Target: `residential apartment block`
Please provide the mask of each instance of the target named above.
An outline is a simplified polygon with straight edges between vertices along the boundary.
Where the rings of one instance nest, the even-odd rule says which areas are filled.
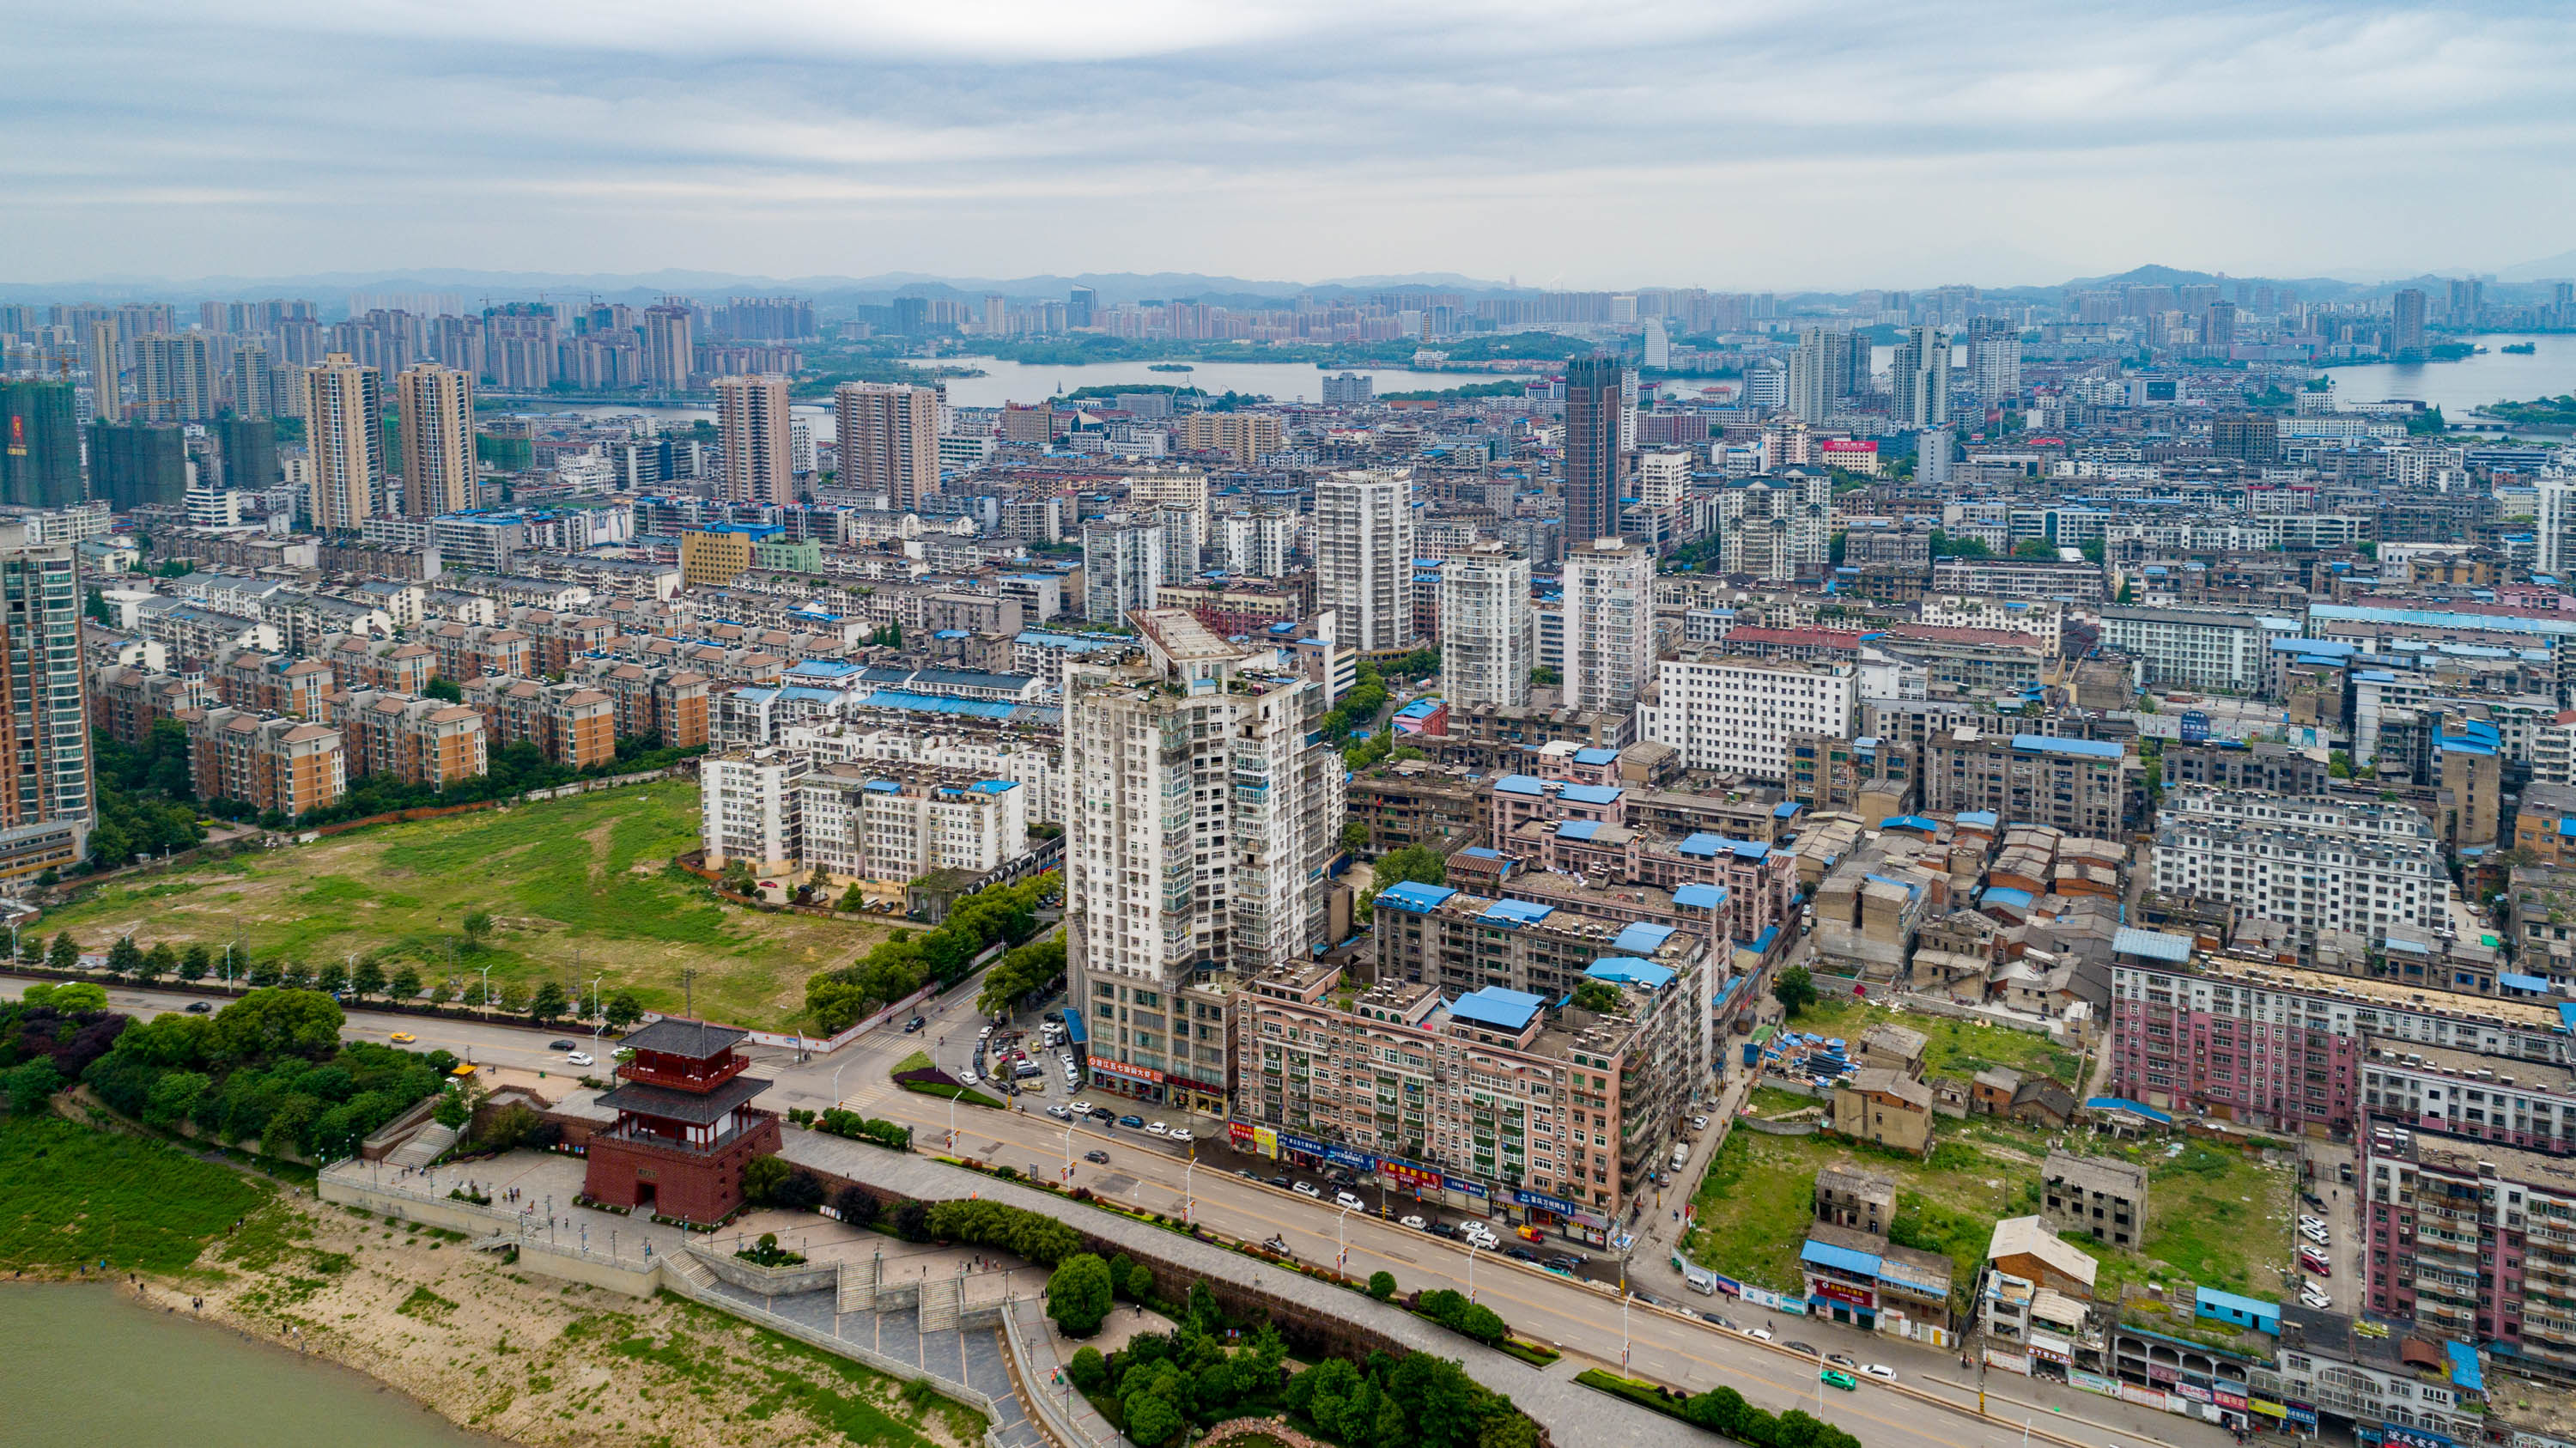
[[[2240,912],[2282,922],[2301,945],[2313,945],[2322,932],[2347,932],[2381,944],[2392,925],[2432,930],[2447,925],[2453,888],[2442,843],[2422,814],[2405,806],[2186,787],[2166,795],[2154,850],[2154,889],[2168,894],[2227,900]]]
[[[1992,812],[2002,824],[2038,824],[2098,839],[2123,839],[2144,805],[2139,761],[2120,744],[2036,734],[2003,735],[1964,727],[1933,735],[1926,749],[1922,773],[1922,806],[1931,813]]]
[[[2139,659],[2144,683],[2251,694],[2264,686],[2271,641],[2298,637],[2301,621],[2211,610],[2114,606],[2101,609],[2103,643]]]
[[[1027,806],[1031,792],[1011,780],[974,777],[962,772],[920,767],[890,769],[860,764],[828,764],[815,766],[796,783],[801,799],[793,814],[799,830],[794,856],[801,870],[821,869],[835,878],[909,882],[942,869],[980,876],[1001,869],[1027,852]]]
[[[341,734],[345,773],[352,778],[387,774],[407,784],[423,784],[438,788],[483,776],[489,771],[484,718],[475,708],[442,700],[375,690],[336,692],[320,699],[316,718]]]
[[[1654,692],[1638,706],[1640,737],[1678,748],[1686,767],[1781,781],[1787,777],[1787,746],[1792,737],[1820,735],[1851,737],[1858,698],[1858,672],[1855,665],[1741,658],[1713,646],[1659,662]]]
[[[551,762],[576,770],[613,762],[616,752],[615,703],[607,693],[576,683],[545,684],[531,679],[496,676],[477,677],[462,685],[465,703],[482,713],[493,749],[521,743],[534,744]]]
[[[340,734],[325,725],[278,717],[264,717],[221,706],[197,715],[188,721],[190,768],[198,798],[237,800],[261,812],[291,819],[338,802],[346,789],[346,766]]]

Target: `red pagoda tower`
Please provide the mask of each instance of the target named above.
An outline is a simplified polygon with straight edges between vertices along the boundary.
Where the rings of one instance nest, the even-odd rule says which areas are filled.
[[[599,1097],[600,1104],[617,1111],[616,1125],[593,1134],[588,1147],[585,1193],[597,1202],[711,1226],[742,1205],[741,1179],[746,1162],[781,1149],[781,1130],[774,1114],[749,1104],[772,1083],[743,1074],[749,1063],[733,1049],[749,1035],[743,1029],[665,1017],[623,1039],[633,1055],[615,1070],[621,1084]]]

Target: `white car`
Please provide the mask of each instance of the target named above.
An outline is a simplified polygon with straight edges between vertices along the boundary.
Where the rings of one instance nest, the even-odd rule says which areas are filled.
[[[590,1053],[575,1051],[565,1057],[567,1063],[576,1066],[588,1067],[595,1064],[595,1059]]]
[[[970,1067],[961,1071],[957,1079],[966,1086],[972,1086],[978,1084],[980,1078],[977,1072]]]
[[[1086,1100],[1077,1099],[1070,1103],[1069,1109],[1077,1116],[1088,1117],[1093,1109],[1092,1104]]]
[[[1292,1183],[1291,1191],[1299,1195],[1310,1198],[1320,1198],[1320,1192],[1312,1183],[1303,1180],[1299,1180]]]
[[[2305,1239],[2319,1247],[2326,1247],[2330,1245],[2329,1235],[2322,1229],[2314,1228],[2302,1228],[2300,1234]]]
[[[1501,1245],[1501,1239],[1489,1229],[1477,1224],[1471,1224],[1460,1231],[1461,1238],[1483,1250],[1493,1250]]]
[[[1338,1191],[1334,1198],[1335,1204],[1340,1207],[1353,1210],[1364,1209],[1365,1203],[1361,1198],[1349,1191]]]
[[[1427,1221],[1419,1215],[1408,1215],[1400,1219],[1399,1225],[1405,1228],[1418,1231],[1427,1229]]]
[[[1896,1381],[1898,1376],[1894,1369],[1882,1364],[1868,1363],[1861,1366],[1859,1370],[1863,1374],[1886,1381]]]
[[[985,1040],[991,1037],[993,1033],[993,1028],[988,1025],[979,1030],[977,1039],[980,1041]]]
[[[1067,1120],[1070,1116],[1068,1109],[1061,1105],[1050,1105],[1044,1109],[1046,1114],[1058,1120]]]
[[[1188,1144],[1194,1142],[1194,1134],[1189,1130],[1175,1128],[1169,1134],[1169,1139],[1178,1144]]]
[[[1769,1342],[1774,1340],[1774,1334],[1766,1328],[1757,1327],[1750,1330],[1749,1335],[1759,1340]]]
[[[2311,1215],[2303,1215],[2298,1218],[2298,1225],[2302,1228],[2314,1227],[2321,1230],[2326,1228],[2330,1225],[2325,1219]]]
[[[2314,1311],[2326,1311],[2331,1309],[2332,1303],[2330,1296],[2316,1293],[2302,1293],[2302,1304]]]
[[[1700,1132],[1707,1130],[1710,1123],[1708,1117],[1704,1115],[1694,1115],[1690,1121],[1691,1131]]]
[[[1158,1120],[1151,1122],[1144,1128],[1147,1134],[1162,1136],[1169,1136],[1169,1129],[1165,1123]]]

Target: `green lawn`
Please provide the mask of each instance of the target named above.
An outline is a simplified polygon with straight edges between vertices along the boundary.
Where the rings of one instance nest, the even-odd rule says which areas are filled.
[[[2053,1077],[2071,1088],[2075,1086],[2080,1057],[2043,1035],[1913,1011],[1899,1012],[1844,997],[1817,1002],[1788,1024],[1791,1029],[1847,1039],[1856,1053],[1858,1036],[1873,1023],[1888,1022],[1909,1028],[1927,1037],[1926,1075],[1965,1079],[1992,1066],[2001,1065]]]
[[[270,1200],[268,1187],[226,1168],[206,1163],[160,1141],[93,1130],[51,1116],[0,1121],[0,1266],[70,1271],[85,1264],[95,1273],[102,1258],[110,1271],[173,1272],[194,1262],[208,1241]]]
[[[486,965],[495,984],[553,979],[571,987],[605,970],[603,989],[634,988],[652,1010],[682,1007],[681,971],[696,970],[694,998],[698,1012],[756,1028],[787,1026],[802,1012],[805,980],[812,972],[854,959],[887,935],[884,924],[754,912],[720,902],[701,882],[669,866],[671,857],[697,844],[698,792],[692,783],[672,781],[442,819],[382,826],[102,890],[36,924],[46,934],[66,929],[92,949],[130,932],[141,943],[238,942],[263,959],[283,955],[313,964],[354,953],[417,966],[425,980],[480,978]],[[480,911],[496,924],[488,946],[468,948],[461,933],[465,916]]]

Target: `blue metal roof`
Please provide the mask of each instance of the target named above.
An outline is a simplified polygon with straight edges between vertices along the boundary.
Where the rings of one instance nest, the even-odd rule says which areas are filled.
[[[2027,908],[2033,903],[2033,895],[2029,892],[2005,886],[1989,886],[1981,895],[1981,903],[2002,905],[2015,908]]]
[[[1516,926],[1533,923],[1547,918],[1555,907],[1513,899],[1500,899],[1493,901],[1481,918],[1494,923]]]
[[[1599,828],[1599,821],[1565,821],[1560,823],[1555,833],[1558,838],[1578,840],[1587,840],[1593,839]]]
[[[1548,782],[1531,775],[1515,773],[1506,775],[1497,780],[1494,786],[1496,792],[1535,796],[1544,793]]]
[[[863,784],[863,789],[870,792],[887,793],[901,793],[901,786],[899,782],[891,779],[872,779]]]
[[[1920,815],[1900,815],[1883,818],[1880,822],[1880,828],[1914,830],[1936,835],[1940,827],[1938,822]]]
[[[1675,927],[1643,922],[1636,922],[1625,927],[1613,941],[1612,948],[1624,955],[1653,956],[1676,932]]]
[[[1876,1255],[1811,1239],[1804,1243],[1800,1261],[1835,1269],[1873,1279],[1879,1275],[1882,1260]]]
[[[2207,1287],[2199,1287],[2196,1291],[2196,1305],[2201,1308],[2217,1308],[2235,1313],[2241,1316],[2259,1320],[2267,1319],[2277,1321],[2280,1313],[2279,1304]]]
[[[1721,887],[1703,883],[1690,883],[1676,888],[1672,895],[1673,903],[1680,907],[1714,910],[1723,906],[1728,898],[1728,892]]]
[[[2123,754],[2123,748],[2116,743],[2031,734],[2018,734],[2013,737],[2012,745],[2016,750],[2118,760]]]
[[[1545,1004],[1545,997],[1489,986],[1461,996],[1449,1004],[1450,1013],[1459,1019],[1509,1030],[1517,1031],[1527,1026]]]
[[[1723,837],[1707,832],[1693,833],[1676,847],[1678,853],[1686,855],[1713,858],[1724,848],[1726,842]]]
[[[1677,977],[1677,971],[1647,960],[1624,956],[1612,956],[1596,960],[1586,970],[1587,977],[1608,982],[1633,983],[1651,990],[1659,990],[1668,985]]]
[[[1600,765],[1613,763],[1619,758],[1618,751],[1606,748],[1593,747],[1577,750],[1573,756],[1574,762],[1586,765]]]
[[[1080,1009],[1069,1007],[1064,1012],[1068,1038],[1073,1043],[1079,1044],[1087,1041],[1087,1031]]]
[[[2187,963],[2191,957],[2193,941],[2191,937],[2122,926],[2115,932],[2113,947],[2115,954],[2135,955],[2172,963]]]
[[[2444,1345],[2451,1365],[2451,1381],[2453,1385],[2466,1391],[2483,1393],[2483,1374],[2474,1349],[2458,1341],[2449,1341]]]
[[[1468,857],[1480,859],[1497,859],[1501,858],[1500,852],[1489,847],[1472,846],[1461,850],[1459,854]]]
[[[1801,811],[1802,806],[1799,802],[1787,801],[1779,804],[1773,809],[1773,817],[1781,819],[1792,818]]]
[[[2124,1111],[2163,1125],[2172,1125],[2175,1119],[2167,1114],[2130,1099],[2113,1097],[2096,1097],[2087,1099],[2084,1104],[2087,1109]]]
[[[1426,698],[1417,700],[1396,712],[1394,717],[1410,719],[1425,718],[1436,712],[1440,705],[1440,701]]]
[[[1589,805],[1605,805],[1616,803],[1625,792],[1622,788],[1614,786],[1567,784],[1560,789],[1559,798],[1567,802]]]
[[[2508,988],[2536,993],[2546,993],[2551,987],[2546,979],[2515,973],[2499,972],[2497,976],[2498,985]]]
[[[1998,823],[1998,814],[1992,811],[1969,811],[1957,814],[1955,818],[1958,826],[1966,828],[1976,828],[1993,829]]]
[[[1406,880],[1388,888],[1374,897],[1377,906],[1390,906],[1415,911],[1427,911],[1436,908],[1458,893],[1454,888]]]

